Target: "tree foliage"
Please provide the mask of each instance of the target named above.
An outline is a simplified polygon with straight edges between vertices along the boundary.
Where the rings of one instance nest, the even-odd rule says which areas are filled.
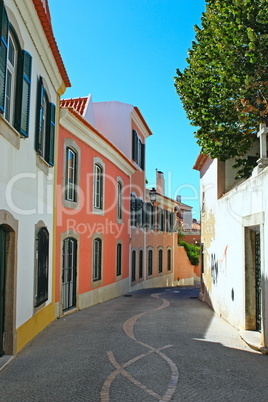
[[[184,247],[185,250],[189,260],[192,265],[196,266],[199,264],[200,254],[200,247],[195,245],[190,244],[184,241],[181,240],[177,242],[179,245]]]
[[[202,16],[201,27],[195,26],[196,39],[193,43],[186,60],[188,65],[182,73],[178,68],[175,80],[175,85],[191,124],[198,127],[195,135],[203,153],[223,161],[232,158],[242,158],[249,149],[254,139],[260,122],[266,123],[268,110],[268,0],[206,0],[206,9]]]

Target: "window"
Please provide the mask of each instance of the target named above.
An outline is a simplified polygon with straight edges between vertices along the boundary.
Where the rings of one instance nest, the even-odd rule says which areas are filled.
[[[63,311],[67,310],[73,307],[75,307],[76,303],[76,288],[77,266],[77,239],[70,237],[64,239],[63,243],[62,256],[63,263],[62,270],[62,307]]]
[[[36,274],[36,285],[35,306],[38,307],[43,303],[48,300],[48,276],[49,262],[48,264],[49,256],[49,234],[46,228],[42,226],[37,233],[36,244],[37,267]]]
[[[94,208],[101,209],[103,209],[103,171],[102,166],[98,165],[100,164],[95,164],[94,173]]]
[[[140,250],[139,253],[139,278],[140,280],[143,276],[143,250]]]
[[[101,275],[102,255],[102,241],[100,238],[96,238],[93,242],[93,281],[96,281],[101,280]]]
[[[175,217],[175,213],[173,212],[169,212],[169,230],[170,232],[174,232],[174,227]]]
[[[145,144],[142,143],[141,139],[139,139],[138,135],[135,129],[132,132],[132,158],[140,167],[143,171],[145,168]]]
[[[167,270],[170,271],[172,270],[172,258],[171,249],[168,249],[167,252]]]
[[[132,282],[135,282],[136,278],[136,251],[134,250],[132,251],[132,255],[131,272],[131,276]]]
[[[117,219],[122,219],[122,183],[119,181],[118,180],[117,187]]]
[[[152,214],[152,205],[149,203],[144,203],[143,206],[144,217],[143,218],[143,227],[149,230],[150,229],[152,228],[151,220]]]
[[[160,249],[158,251],[158,272],[161,273],[163,272],[163,251],[164,250]]]
[[[135,201],[135,226],[137,227],[141,227],[143,223],[143,203],[142,199],[136,198]]]
[[[117,276],[121,276],[122,274],[122,244],[120,243],[117,244],[116,259],[116,274]]]
[[[148,276],[151,276],[153,273],[153,251],[154,250],[150,249],[148,251]]]
[[[131,198],[131,203],[130,207],[131,211],[131,226],[141,227],[143,223],[144,208],[142,199],[136,198],[132,193]]]
[[[36,134],[36,141],[35,145],[36,151],[50,166],[54,166],[54,148],[55,126],[55,105],[49,102],[48,95],[43,84],[42,78],[40,76],[38,84],[37,103]]]
[[[21,49],[14,30],[8,19],[8,17],[3,0],[0,0],[0,29],[1,33],[0,46],[1,51],[0,54],[0,111],[8,122],[19,132],[21,136],[28,137],[29,111],[30,96],[31,76],[31,69],[32,59],[29,53]]]
[[[164,211],[161,207],[157,207],[158,223],[158,231],[164,231]]]
[[[77,201],[76,187],[77,181],[77,157],[76,152],[72,149],[68,147],[66,149],[66,184],[65,182],[66,190],[66,200],[73,201],[73,202]]]
[[[11,99],[14,99],[15,90],[15,86],[16,80],[15,81],[16,73],[17,55],[17,51],[14,40],[10,32],[8,36],[8,41],[7,60],[6,81],[5,104],[5,110],[4,114],[6,119],[12,124],[14,124],[14,104]]]

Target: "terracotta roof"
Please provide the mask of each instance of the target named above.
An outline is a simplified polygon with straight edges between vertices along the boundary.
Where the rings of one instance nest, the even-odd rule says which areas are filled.
[[[202,167],[206,161],[209,157],[207,155],[200,153],[199,156],[198,156],[194,166],[193,165],[193,169],[200,171]]]
[[[32,0],[43,28],[45,34],[47,38],[48,42],[53,54],[61,75],[66,87],[72,87],[68,76],[61,56],[54,36],[51,21],[48,4],[48,0],[45,0],[45,5],[42,0]]]
[[[72,108],[78,112],[82,117],[83,115],[87,101],[88,101],[88,97],[80,97],[78,98],[74,98],[64,99],[60,101],[60,106],[63,107]]]

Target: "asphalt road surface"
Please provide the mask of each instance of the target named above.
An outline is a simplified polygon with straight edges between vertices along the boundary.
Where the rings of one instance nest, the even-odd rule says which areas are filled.
[[[40,402],[53,401],[128,402],[179,401],[233,401],[268,401],[268,357],[252,350],[240,339],[238,332],[222,319],[214,315],[213,311],[198,299],[199,288],[194,287],[148,289],[132,293],[66,316],[54,322],[21,351],[0,373],[0,401],[29,401]]]

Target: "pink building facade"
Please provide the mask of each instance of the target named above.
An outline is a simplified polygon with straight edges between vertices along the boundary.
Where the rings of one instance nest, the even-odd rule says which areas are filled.
[[[176,220],[176,212],[180,203],[165,196],[163,174],[157,172],[156,201],[150,202],[150,190],[146,189],[145,160],[146,141],[152,134],[139,109],[131,105],[119,102],[105,102],[95,103],[89,97],[62,100],[59,136],[58,157],[56,263],[56,311],[59,316],[71,310],[84,308],[123,294],[146,287],[175,286],[179,284],[194,284],[194,268],[184,265],[180,271],[180,256],[184,251],[177,245]]]

